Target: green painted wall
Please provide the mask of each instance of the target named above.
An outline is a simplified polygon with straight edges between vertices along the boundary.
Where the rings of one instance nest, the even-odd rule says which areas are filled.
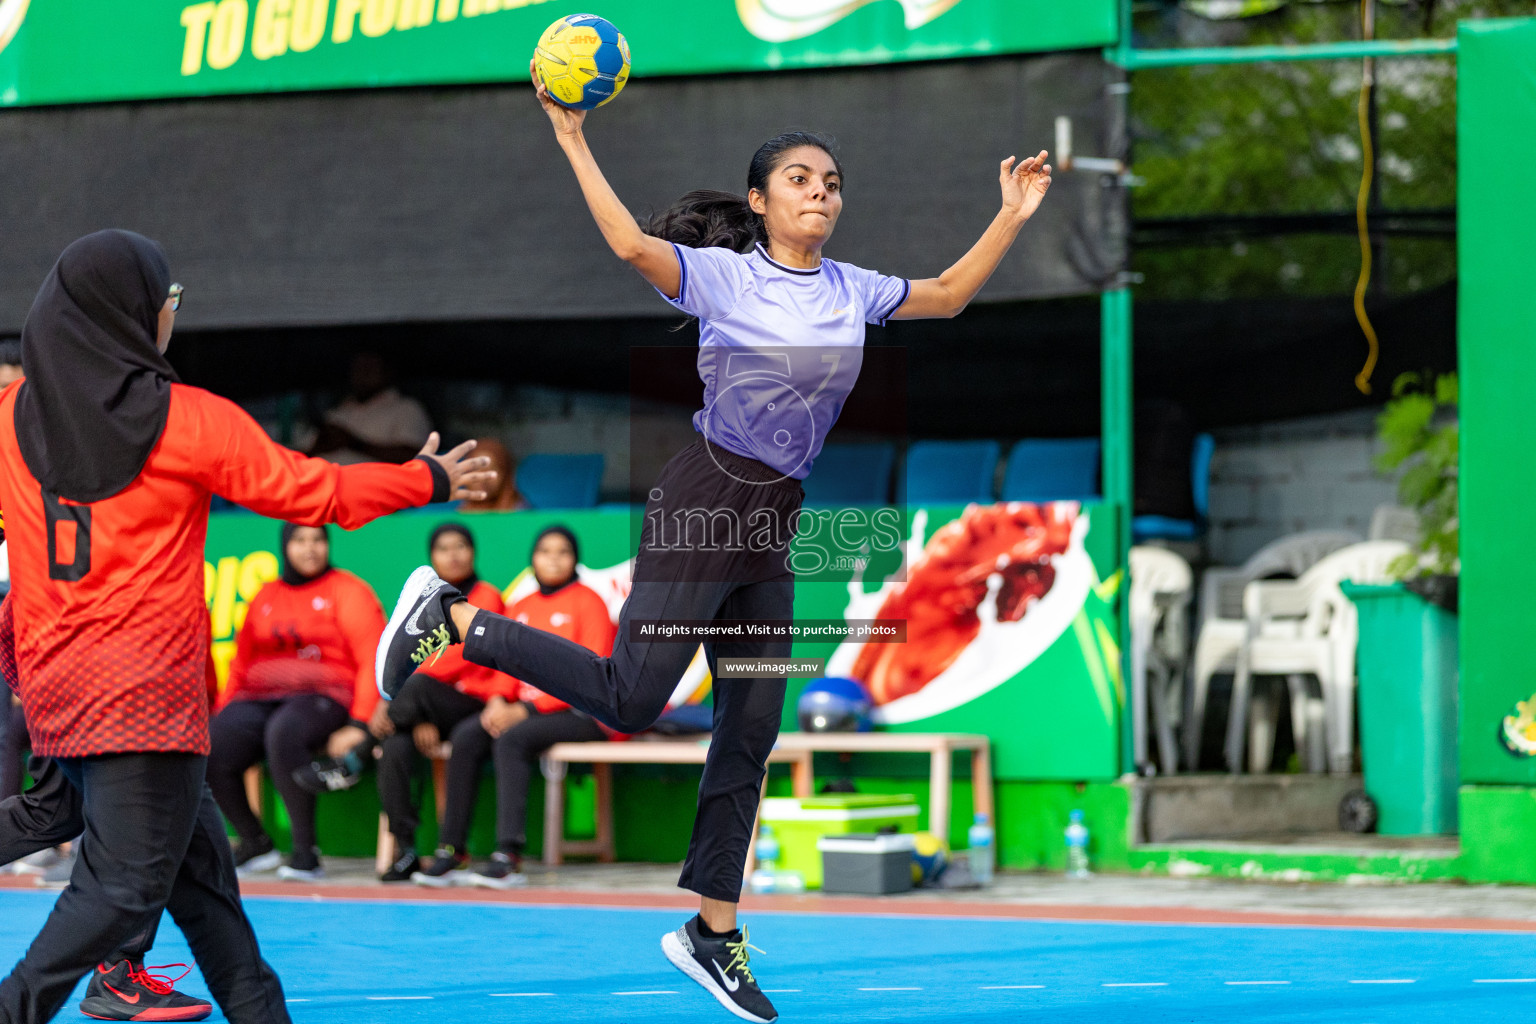
[[[1536,289],[1531,286],[1530,244],[1536,236],[1536,196],[1529,179],[1536,163],[1536,19],[1464,22],[1459,33],[1458,219],[1461,464],[1461,672],[1460,759],[1463,784],[1536,784],[1536,758],[1516,759],[1496,739],[1501,721],[1536,692],[1530,645],[1536,617],[1536,591],[1529,579],[1531,522],[1536,505],[1536,473],[1529,468],[1536,435]],[[1462,833],[1470,845],[1484,841],[1471,821],[1463,820]]]
[[[1264,849],[1224,849],[1214,845],[1183,847],[1142,847],[1132,852],[1129,869],[1145,874],[1291,883],[1308,882],[1381,883],[1443,882],[1461,879],[1461,859],[1454,855],[1395,851],[1373,854],[1317,850],[1300,850],[1275,847]]]
[[[1522,786],[1466,786],[1461,790],[1460,815],[1463,841],[1462,872],[1467,881],[1536,883],[1536,789]]]

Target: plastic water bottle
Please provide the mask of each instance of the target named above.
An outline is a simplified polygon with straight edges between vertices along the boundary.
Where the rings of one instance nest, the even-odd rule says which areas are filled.
[[[754,893],[803,893],[806,887],[803,875],[795,871],[782,871],[777,868],[781,849],[770,825],[764,824],[761,829],[756,847],[757,867],[751,875],[750,888]]]
[[[994,832],[986,813],[976,813],[972,825],[968,831],[968,846],[967,857],[972,876],[979,884],[986,885],[992,883],[995,866],[995,853]]]
[[[772,872],[777,870],[780,848],[778,840],[771,826],[767,824],[762,824],[756,848],[757,865],[760,869]]]
[[[1069,824],[1065,830],[1067,878],[1086,878],[1090,876],[1088,852],[1089,831],[1083,821],[1084,816],[1081,810],[1075,809],[1070,812]]]

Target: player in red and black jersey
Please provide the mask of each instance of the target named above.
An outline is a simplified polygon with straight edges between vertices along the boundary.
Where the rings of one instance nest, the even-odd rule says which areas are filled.
[[[40,1022],[53,1018],[75,984],[139,924],[169,905],[179,920],[214,998],[232,1022],[288,1021],[281,985],[264,960],[242,909],[222,820],[204,781],[208,744],[203,556],[210,496],[217,493],[262,514],[306,524],[336,522],[350,529],[400,508],[483,493],[484,460],[467,457],[471,444],[438,456],[435,438],[407,465],[338,466],[284,450],[236,405],[180,382],[164,356],[181,298],[159,244],[129,232],[105,230],[78,240],[65,250],[40,289],[22,332],[26,379],[0,392],[0,507],[6,511],[21,693],[37,754],[53,757],[84,800],[85,842],[74,875],[26,955],[0,984],[0,1023]]]
[[[138,927],[92,972],[80,1009],[85,1016],[113,1020],[152,1019],[167,1021],[199,1021],[210,1015],[213,1008],[208,999],[190,996],[174,989],[174,979],[151,973],[162,968],[146,966],[145,960],[157,937],[160,914],[156,913]],[[85,829],[82,797],[51,758],[32,758],[28,769],[34,780],[31,788],[0,801],[0,866],[78,838]],[[15,629],[10,596],[0,602],[0,674],[6,679],[7,689],[1,696],[8,698],[15,692],[19,676],[15,654]],[[210,700],[218,684],[209,657]]]

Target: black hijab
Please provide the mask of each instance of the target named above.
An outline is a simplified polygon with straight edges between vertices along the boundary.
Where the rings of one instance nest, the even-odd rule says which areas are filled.
[[[473,553],[475,549],[475,541],[470,529],[458,523],[446,522],[436,527],[429,536],[428,547],[429,560],[439,538],[450,533],[460,535]],[[466,578],[452,585],[464,595],[468,595],[480,582],[477,572],[472,568],[471,574]]]
[[[537,535],[530,550],[530,559],[543,539],[552,534],[561,536],[567,540],[571,547],[573,555],[573,569],[570,577],[557,585],[546,585],[535,576],[541,594],[547,596],[557,592],[576,581],[578,577],[574,567],[580,563],[578,540],[571,530],[563,525],[556,524],[546,528]]]
[[[280,551],[279,556],[281,569],[280,578],[284,583],[295,587],[314,582],[328,575],[333,569],[328,556],[325,565],[320,572],[312,576],[304,576],[290,562],[287,551],[288,544],[297,530],[304,527],[300,524],[285,522],[281,528]],[[325,535],[328,546],[330,541],[329,527],[323,525],[318,527]]]
[[[168,261],[159,244],[132,232],[114,229],[87,235],[66,248],[44,281],[27,316],[22,333],[22,359],[28,375],[16,399],[15,426],[20,450],[27,466],[46,491],[79,502],[94,502],[116,495],[136,479],[165,429],[175,372],[156,347],[159,313],[166,301],[171,282]]]

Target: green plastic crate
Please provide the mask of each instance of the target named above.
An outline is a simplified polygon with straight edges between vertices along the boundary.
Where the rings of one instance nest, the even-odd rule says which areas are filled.
[[[910,833],[917,830],[920,811],[913,794],[827,794],[808,798],[771,798],[762,802],[761,823],[771,826],[780,846],[779,870],[800,872],[808,889],[820,889],[822,882],[822,859],[816,843],[820,837],[891,830]]]

